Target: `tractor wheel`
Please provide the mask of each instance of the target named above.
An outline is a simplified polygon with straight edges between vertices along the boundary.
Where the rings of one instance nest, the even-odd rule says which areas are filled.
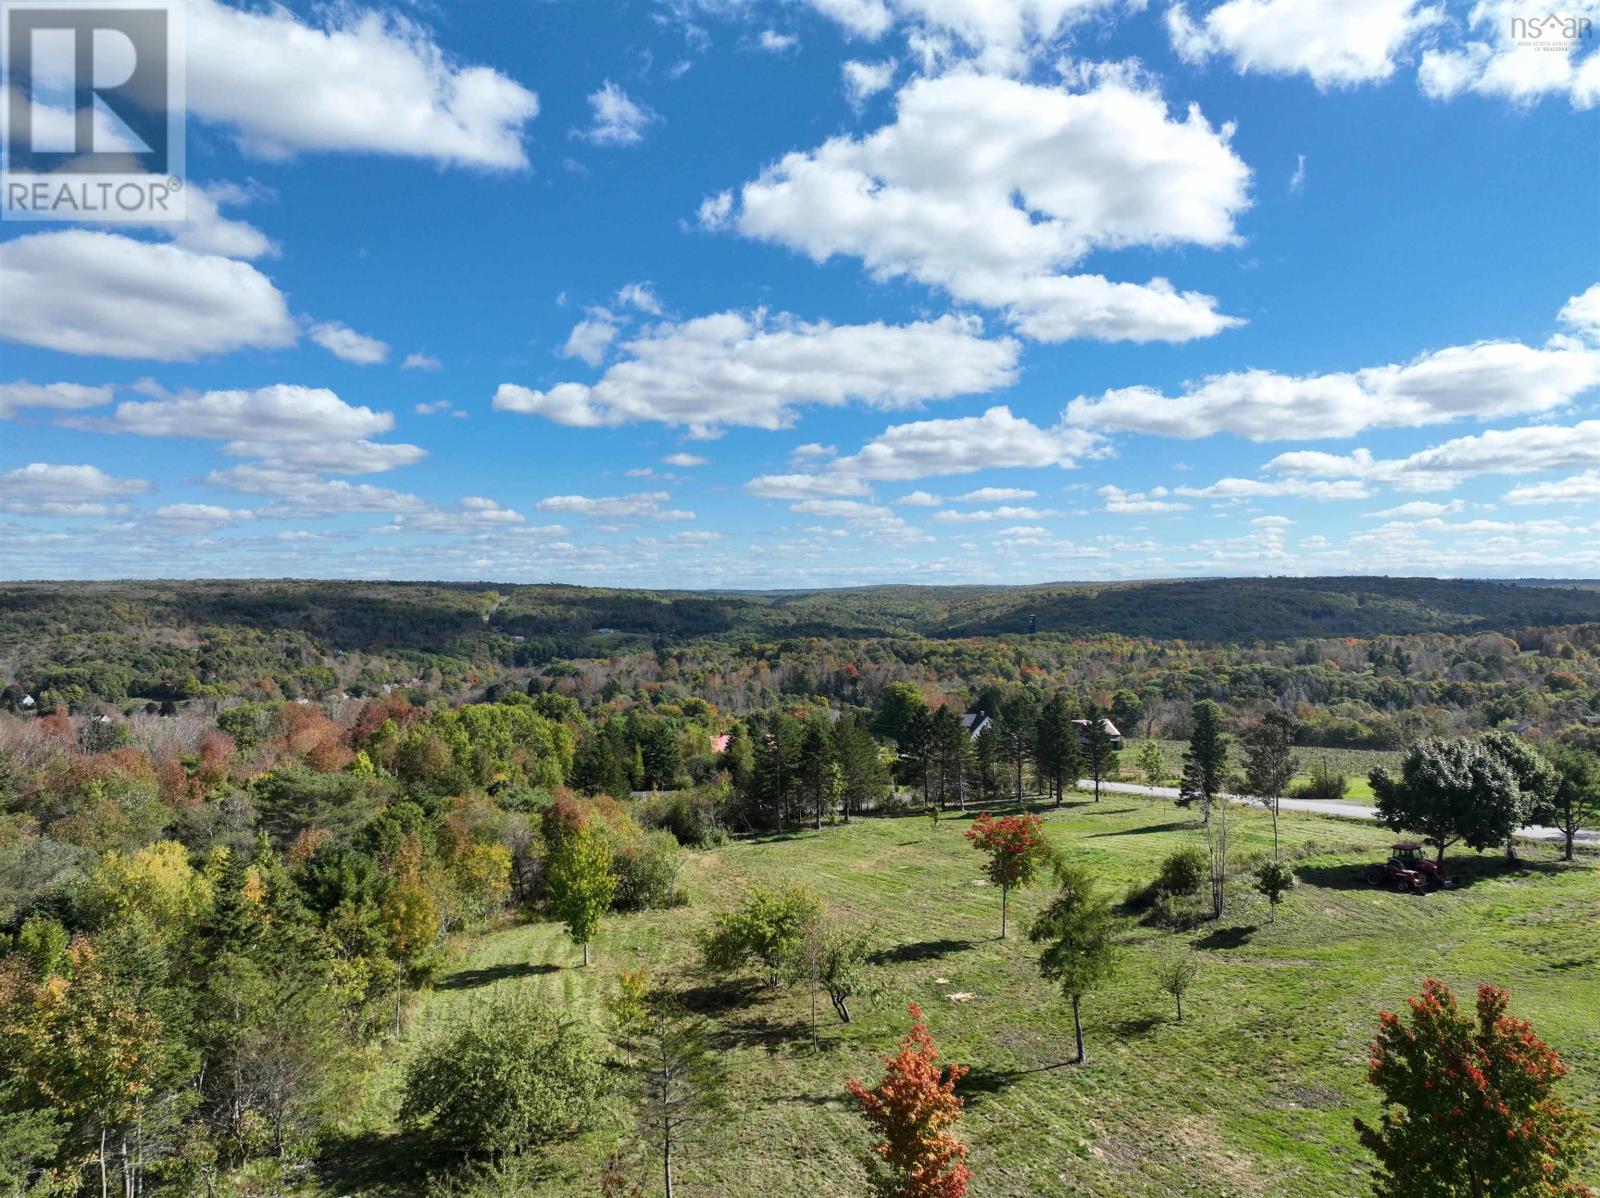
[[[1413,892],[1413,886],[1404,878],[1395,879],[1394,885],[1394,889],[1397,893],[1404,894],[1409,894]]]
[[[1386,873],[1382,867],[1374,865],[1368,867],[1365,874],[1367,882],[1371,885],[1376,886],[1380,886],[1384,885],[1387,879]]]

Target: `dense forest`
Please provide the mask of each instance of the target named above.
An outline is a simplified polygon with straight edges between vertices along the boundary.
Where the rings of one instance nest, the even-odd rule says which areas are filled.
[[[1104,707],[1118,690],[1140,695],[1145,734],[1183,735],[1183,710],[1206,697],[1233,707],[1308,706],[1310,743],[1391,748],[1423,732],[1520,722],[1564,724],[1593,713],[1599,684],[1600,590],[1587,586],[1364,578],[1234,580],[1019,588],[885,588],[797,593],[670,593],[565,587],[305,582],[14,584],[0,588],[0,708],[131,713],[242,699],[348,701],[401,689],[417,702],[492,697],[510,690],[555,690],[588,705],[620,699],[648,706],[694,697],[733,715],[771,708],[784,696],[822,695],[837,703],[870,705],[889,681],[914,681],[968,701],[982,686],[1027,681],[1099,696]]]

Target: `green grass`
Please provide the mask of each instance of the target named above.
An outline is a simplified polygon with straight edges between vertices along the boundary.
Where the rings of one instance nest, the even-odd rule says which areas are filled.
[[[1467,995],[1482,980],[1508,986],[1514,1014],[1526,1016],[1570,1064],[1569,1098],[1600,1109],[1600,880],[1592,863],[1569,868],[1541,858],[1512,873],[1485,859],[1461,889],[1416,898],[1368,889],[1358,877],[1390,835],[1349,821],[1285,815],[1281,833],[1302,880],[1272,924],[1254,894],[1235,893],[1228,919],[1180,934],[1127,923],[1119,977],[1084,1004],[1090,1064],[1073,1068],[1070,1013],[1041,979],[1024,929],[1048,896],[1045,886],[1012,896],[1012,937],[999,941],[999,893],[979,883],[979,855],[963,840],[964,820],[875,820],[693,854],[686,872],[690,908],[608,919],[587,969],[554,923],[512,925],[472,941],[448,977],[417,1006],[408,1032],[351,1116],[352,1141],[331,1157],[319,1195],[416,1194],[414,1164],[392,1127],[401,1059],[415,1044],[496,995],[554,1004],[599,1022],[597,999],[621,968],[644,962],[666,972],[692,965],[693,931],[755,881],[809,882],[839,916],[873,926],[895,958],[883,966],[886,995],[842,1027],[824,1002],[822,1052],[810,1049],[806,992],[757,990],[714,1013],[718,1044],[733,1075],[736,1103],[721,1136],[680,1161],[681,1195],[800,1197],[863,1194],[864,1128],[842,1091],[850,1075],[874,1079],[908,1025],[905,1003],[921,1003],[942,1052],[973,1070],[963,1085],[974,1196],[1343,1195],[1361,1192],[1368,1165],[1350,1121],[1375,1109],[1363,1075],[1366,1047],[1381,1009],[1398,1005],[1431,974]],[[1114,897],[1150,878],[1161,856],[1199,834],[1171,804],[1111,794],[1047,814],[1051,838],[1066,854],[1089,865]],[[595,1194],[598,1163],[628,1126],[620,1110],[613,1125],[556,1154],[537,1192],[552,1198]],[[1180,1026],[1150,977],[1155,955],[1177,944],[1195,948],[1202,970]],[[1234,841],[1243,855],[1264,852],[1271,841],[1264,812],[1239,811]],[[945,997],[965,990],[977,998],[960,1004]],[[1600,1158],[1585,1180],[1600,1181]]]
[[[1399,751],[1312,747],[1296,749],[1304,768],[1292,781],[1297,786],[1310,780],[1310,768],[1325,761],[1331,772],[1344,775],[1347,780],[1346,800],[1371,803],[1373,796],[1367,776],[1371,769],[1382,766],[1397,770],[1402,755]],[[1136,765],[1136,754],[1145,743],[1154,743],[1160,749],[1168,776],[1164,781],[1164,785],[1175,786],[1180,773],[1187,742],[1173,740],[1125,738],[1120,760],[1122,781],[1144,782],[1145,778]],[[1233,759],[1236,766],[1240,758],[1239,749],[1234,748]]]

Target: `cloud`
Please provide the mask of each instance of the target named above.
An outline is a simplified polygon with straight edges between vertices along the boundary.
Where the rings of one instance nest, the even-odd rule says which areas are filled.
[[[1574,109],[1590,109],[1600,102],[1600,52],[1593,49],[1592,25],[1600,10],[1592,1],[1561,8],[1532,8],[1518,0],[1478,0],[1465,15],[1465,32],[1459,43],[1428,50],[1422,56],[1418,74],[1423,92],[1436,99],[1450,99],[1464,92],[1504,99],[1522,107],[1530,106],[1549,96],[1564,96]],[[1581,20],[1588,20],[1591,33],[1575,37]]]
[[[0,337],[67,353],[184,362],[247,347],[274,348],[293,344],[297,335],[282,293],[263,275],[247,263],[98,231],[70,229],[25,235],[0,244],[0,294],[28,297],[26,303],[10,302],[0,305]]]
[[[415,464],[427,456],[422,447],[401,443],[379,443],[365,440],[314,442],[309,443],[298,441],[279,442],[238,440],[226,443],[221,451],[227,456],[256,458],[273,467],[316,474],[358,474],[377,473]]]
[[[759,476],[744,485],[747,492],[758,497],[796,500],[817,498],[828,499],[844,496],[860,496],[870,494],[870,489],[860,480],[828,475],[789,474]]]
[[[661,459],[664,464],[680,468],[693,468],[709,464],[709,459],[703,456],[684,452],[678,452],[666,456]]]
[[[122,513],[126,505],[106,501],[150,491],[152,487],[147,480],[116,478],[91,465],[62,465],[36,462],[0,473],[0,509],[14,514],[60,517],[100,517]]]
[[[770,29],[762,31],[758,38],[758,44],[762,50],[774,53],[782,53],[794,48],[799,45],[799,39],[793,35],[779,33]]]
[[[390,430],[395,420],[390,413],[348,404],[330,389],[278,384],[251,390],[223,390],[119,403],[112,415],[85,425],[101,431],[155,436],[318,445],[336,441],[354,441]]]
[[[592,366],[598,366],[619,333],[617,318],[608,310],[601,308],[591,308],[587,317],[575,325],[561,351],[562,356],[579,359]]]
[[[1046,52],[1075,26],[1124,6],[1121,0],[806,0],[812,8],[842,25],[849,34],[868,40],[878,40],[897,20],[908,28],[908,42],[931,61],[954,57],[958,48],[987,70],[1016,73]]]
[[[1300,153],[1297,157],[1296,167],[1289,180],[1288,188],[1291,193],[1297,193],[1303,190],[1307,178],[1306,155]]]
[[[1424,517],[1434,517],[1459,513],[1465,510],[1465,503],[1461,500],[1457,499],[1444,503],[1429,501],[1414,501],[1368,514],[1371,518],[1383,518],[1398,519]]]
[[[1205,487],[1180,486],[1174,489],[1175,494],[1186,497],[1226,501],[1235,501],[1262,498],[1290,497],[1324,501],[1360,500],[1371,494],[1360,479],[1345,479],[1326,481],[1310,481],[1298,478],[1285,478],[1268,481],[1229,477]]]
[[[923,421],[891,426],[855,454],[838,460],[832,470],[838,476],[872,480],[909,480],[932,476],[969,473],[987,469],[1058,467],[1069,468],[1099,448],[1099,438],[1093,434],[1069,428],[1044,429],[1013,415],[1006,406],[989,408],[982,416]]]
[[[417,532],[471,535],[499,531],[525,523],[525,517],[515,510],[504,506],[490,498],[469,496],[459,500],[455,510],[436,509],[419,513],[402,513],[395,517],[387,532]]]
[[[914,80],[898,94],[896,120],[864,138],[837,137],[809,152],[790,152],[733,196],[718,196],[702,205],[702,223],[791,247],[820,263],[836,255],[857,257],[876,278],[911,277],[964,301],[999,310],[1022,332],[1037,339],[1186,340],[1215,333],[1239,322],[1216,312],[1212,297],[1177,290],[1163,278],[1137,285],[1064,272],[1093,251],[1190,245],[1217,247],[1236,243],[1234,217],[1248,206],[1249,170],[1228,145],[1230,129],[1214,130],[1196,108],[1174,121],[1161,97],[1110,74],[1089,91],[1073,92],[959,71],[936,78]]]
[[[1155,487],[1149,493],[1128,492],[1114,485],[1104,485],[1096,492],[1103,498],[1105,511],[1117,514],[1143,514],[1175,512],[1189,510],[1191,505],[1182,502],[1165,499],[1169,492],[1165,487]]]
[[[150,513],[150,517],[169,531],[188,533],[202,533],[211,532],[238,522],[254,519],[254,512],[242,509],[230,509],[219,505],[190,503],[180,503],[161,506]]]
[[[342,361],[360,365],[378,364],[386,361],[390,352],[390,346],[383,341],[361,334],[339,322],[324,322],[313,326],[307,335],[316,343]]]
[[[439,359],[420,352],[412,352],[406,356],[401,365],[401,370],[414,370],[437,371],[442,367],[442,363]]]
[[[1268,462],[1265,469],[1293,477],[1342,477],[1369,480],[1407,490],[1422,491],[1451,489],[1467,478],[1485,474],[1529,474],[1546,470],[1577,469],[1600,466],[1600,420],[1589,420],[1573,426],[1536,425],[1457,438],[1401,459],[1379,460],[1368,450],[1359,448],[1345,456],[1313,451],[1298,451],[1282,454]]]
[[[1415,0],[1365,0],[1353,5],[1347,0],[1226,0],[1194,20],[1182,3],[1167,10],[1167,26],[1175,51],[1188,62],[1200,62],[1211,56],[1228,57],[1238,72],[1277,75],[1305,74],[1320,90],[1385,80],[1393,74],[1398,60],[1421,34],[1441,22],[1442,10]]]
[[[941,523],[982,523],[1006,520],[1034,520],[1061,514],[1052,510],[1043,510],[1024,506],[1004,505],[996,508],[967,511],[944,510],[937,513],[933,518]]]
[[[694,519],[694,512],[666,509],[662,506],[671,499],[668,492],[649,492],[610,497],[590,497],[579,495],[556,495],[542,500],[536,505],[540,510],[559,512],[591,517],[618,519],[636,518],[674,521]]]
[[[636,144],[642,140],[644,131],[657,117],[648,109],[633,100],[619,87],[607,80],[600,89],[588,96],[591,113],[591,125],[580,134],[586,140],[596,145],[621,146]]]
[[[795,514],[831,519],[844,519],[851,527],[869,538],[902,542],[927,542],[934,539],[910,526],[907,522],[887,508],[877,504],[847,499],[811,498],[792,504],[791,509]]]
[[[955,497],[953,502],[1004,502],[1036,498],[1038,493],[1033,490],[1017,488],[989,486],[977,489]]]
[[[94,386],[62,382],[51,384],[33,384],[24,379],[0,384],[0,419],[10,418],[23,408],[35,408],[72,411],[111,403],[115,391],[110,385]]]
[[[977,318],[952,316],[900,326],[879,323],[838,326],[757,312],[726,312],[681,323],[661,322],[620,346],[626,358],[610,366],[597,384],[561,383],[543,392],[507,383],[500,386],[493,399],[495,409],[535,414],[572,427],[601,427],[651,420],[684,427],[704,437],[727,425],[775,429],[792,425],[798,405],[838,406],[853,401],[877,408],[900,408],[926,401],[993,390],[1013,382],[1019,346],[1011,339],[985,339]]]
[[[524,168],[523,126],[539,112],[536,94],[490,68],[452,62],[423,27],[406,18],[340,5],[324,8],[320,25],[305,24],[285,7],[246,12],[209,0],[191,0],[187,10],[187,104],[192,115],[232,127],[243,150],[274,159],[304,151],[350,151],[423,158],[440,164],[502,169]]]
[[[1600,341],[1600,284],[1595,284],[1582,293],[1569,299],[1563,307],[1558,318],[1562,324],[1583,334],[1593,341]]]
[[[898,506],[936,507],[945,501],[940,497],[924,490],[915,490],[893,501]]]
[[[431,506],[416,496],[368,484],[354,484],[347,481],[322,479],[299,470],[258,463],[243,464],[209,472],[204,479],[207,484],[249,494],[259,494],[274,497],[275,503],[257,514],[271,516],[315,517],[347,513],[379,512],[386,513],[428,511]]]
[[[1600,470],[1590,470],[1564,479],[1540,483],[1523,484],[1515,487],[1504,496],[1505,502],[1518,505],[1545,504],[1600,504]]]
[[[650,284],[645,282],[631,282],[621,287],[616,294],[616,302],[620,305],[632,308],[650,315],[661,315],[663,310],[661,303]]]
[[[1074,423],[1104,429],[1186,438],[1201,438],[1224,432],[1258,441],[1352,436],[1368,428],[1417,427],[1468,417],[1487,419],[1553,410],[1600,382],[1600,353],[1572,347],[1533,348],[1519,343],[1500,341],[1453,347],[1423,355],[1406,364],[1299,377],[1259,369],[1211,376],[1174,397],[1143,386],[1109,390],[1098,398],[1080,397],[1068,403],[1067,418]]]
[[[844,62],[841,69],[845,94],[851,105],[859,110],[869,98],[892,87],[897,64],[894,59],[877,62],[850,60]]]

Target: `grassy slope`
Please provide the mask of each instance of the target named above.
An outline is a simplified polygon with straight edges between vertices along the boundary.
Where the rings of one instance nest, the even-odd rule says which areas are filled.
[[[1373,891],[1358,883],[1358,870],[1388,838],[1382,831],[1318,817],[1284,817],[1284,844],[1299,854],[1302,883],[1271,926],[1258,899],[1241,894],[1229,920],[1182,935],[1128,925],[1121,976],[1085,1005],[1091,1064],[1047,1069],[1071,1056],[1071,1020],[1058,996],[1036,976],[1036,953],[1021,934],[1047,895],[1043,888],[1012,897],[1012,938],[998,941],[999,895],[976,883],[979,857],[961,837],[965,822],[948,818],[935,828],[920,818],[876,821],[696,854],[687,872],[692,908],[609,920],[595,947],[595,967],[585,972],[555,924],[522,925],[482,937],[419,1010],[410,1037],[424,1037],[496,992],[556,1003],[596,1016],[596,996],[619,968],[645,960],[666,969],[690,960],[692,930],[754,880],[809,881],[839,914],[875,925],[898,958],[886,966],[887,995],[846,1028],[824,1017],[823,1053],[814,1057],[806,1036],[809,1002],[804,992],[763,993],[715,1012],[740,1106],[723,1140],[682,1163],[683,1194],[793,1196],[861,1194],[862,1127],[841,1093],[848,1075],[872,1076],[907,1026],[904,1003],[922,1003],[941,1050],[972,1068],[964,1128],[979,1195],[1316,1195],[1357,1193],[1367,1164],[1350,1127],[1351,1115],[1373,1113],[1362,1064],[1379,1008],[1399,1004],[1430,973],[1467,994],[1481,980],[1509,986],[1515,1014],[1526,1015],[1571,1065],[1570,1097],[1600,1108],[1600,929],[1595,871],[1534,864],[1516,875],[1491,869],[1461,890],[1418,898]],[[1169,804],[1111,795],[1099,805],[1081,801],[1049,817],[1054,842],[1093,867],[1113,894],[1149,877],[1159,856],[1198,835]],[[1149,976],[1157,952],[1187,942],[1201,954],[1202,974],[1179,1026]],[[389,1130],[398,1073],[392,1064],[375,1083],[366,1109],[365,1156],[397,1160]],[[587,1151],[563,1152],[543,1195],[594,1194],[594,1165],[618,1135],[614,1127]],[[416,1185],[343,1169],[328,1179],[328,1194],[411,1194]],[[1241,812],[1235,841],[1246,854],[1269,844],[1264,815]],[[965,990],[977,999],[955,1004],[944,996]]]

